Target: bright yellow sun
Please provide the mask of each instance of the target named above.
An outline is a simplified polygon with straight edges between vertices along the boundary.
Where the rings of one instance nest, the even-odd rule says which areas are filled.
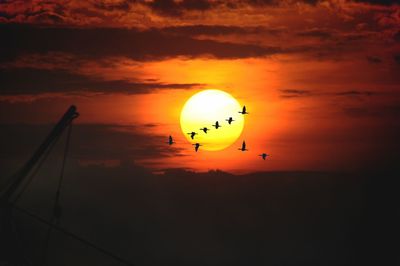
[[[239,138],[244,126],[244,117],[238,112],[242,110],[239,102],[229,94],[220,90],[213,90],[209,89],[197,93],[187,100],[181,112],[180,119],[181,128],[188,141],[192,143],[201,143],[201,149],[212,151],[222,150],[234,143]],[[216,130],[216,120],[221,127]],[[195,132],[192,140],[190,133]],[[230,116],[233,120],[229,125],[229,121]],[[205,130],[207,133],[203,132],[205,127],[210,130]]]

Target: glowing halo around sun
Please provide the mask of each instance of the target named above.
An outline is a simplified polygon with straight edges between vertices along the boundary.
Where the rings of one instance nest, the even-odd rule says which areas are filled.
[[[220,90],[210,89],[208,90],[204,90],[195,94],[190,98],[186,102],[182,109],[180,117],[180,123],[182,131],[189,142],[193,144],[198,142],[203,146],[199,149],[211,151],[216,151],[224,149],[233,144],[240,136],[244,126],[244,119],[242,114],[238,113],[242,108],[238,101],[229,94]],[[192,139],[188,133],[193,132],[199,133]],[[214,125],[217,120],[221,127],[217,129],[211,125]],[[230,124],[225,120],[231,117],[235,120]],[[210,129],[206,134],[200,129],[206,127]]]

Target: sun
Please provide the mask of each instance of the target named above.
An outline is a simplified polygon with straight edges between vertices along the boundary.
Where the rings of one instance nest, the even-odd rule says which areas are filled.
[[[180,117],[180,123],[182,131],[187,139],[191,143],[200,143],[203,150],[214,151],[222,150],[233,144],[240,136],[244,126],[244,117],[238,112],[241,110],[241,106],[237,100],[229,94],[220,90],[210,89],[208,90],[204,90],[195,94],[190,98],[186,102],[182,109]],[[217,130],[214,126],[217,120],[220,126]],[[190,133],[192,132],[197,133],[192,140]],[[209,129],[206,133],[201,129],[205,127]],[[231,116],[233,120],[229,125],[228,121]]]

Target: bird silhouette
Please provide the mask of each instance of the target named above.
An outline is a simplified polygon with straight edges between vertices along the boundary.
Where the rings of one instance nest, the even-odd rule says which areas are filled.
[[[168,144],[171,145],[176,142],[173,141],[173,140],[172,136],[170,134]]]
[[[243,151],[248,151],[248,149],[246,149],[246,145],[245,141],[243,141],[242,146],[243,147],[239,148],[237,149]]]
[[[232,119],[234,118],[230,117],[227,119],[225,120],[229,122],[227,123],[230,124],[234,121],[236,121]]]
[[[201,144],[197,143],[191,145],[195,146],[195,151],[197,152],[200,146],[203,146]]]
[[[216,121],[215,125],[211,125],[213,126],[217,129],[220,127],[222,126],[220,126],[218,121]]]
[[[242,111],[239,111],[239,113],[244,114],[242,115],[248,114],[250,113],[246,112],[246,108],[244,105]]]
[[[257,156],[261,156],[264,161],[268,155],[269,156],[268,154],[264,153],[261,154]]]
[[[201,130],[205,133],[207,134],[207,131],[211,130],[206,127],[204,127],[199,130]]]
[[[195,132],[191,132],[186,134],[190,135],[191,139],[194,139],[194,136],[198,134]]]

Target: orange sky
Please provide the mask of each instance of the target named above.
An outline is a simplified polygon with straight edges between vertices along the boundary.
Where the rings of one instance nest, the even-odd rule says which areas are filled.
[[[84,2],[79,1],[19,3],[15,1],[0,4],[0,30],[6,38],[5,53],[1,53],[0,123],[5,124],[21,123],[36,124],[54,123],[71,102],[76,104],[81,115],[77,124],[108,124],[112,130],[130,132],[132,126],[136,133],[149,137],[149,141],[116,144],[122,155],[90,156],[90,152],[78,159],[82,161],[116,161],[129,159],[154,170],[179,167],[201,171],[216,169],[234,172],[246,172],[276,170],[346,170],[357,169],[376,161],[372,154],[390,153],[399,128],[400,100],[400,30],[400,7],[390,0],[378,6],[372,1],[222,1],[114,1]],[[179,122],[180,111],[188,97],[203,89],[219,89],[228,92],[250,109],[241,138],[228,149],[216,152],[201,151],[196,154],[181,132]],[[170,155],[163,141],[172,133],[177,143]],[[237,149],[244,138],[251,152],[241,154]],[[142,154],[137,148],[161,150],[159,154]],[[272,156],[265,162],[255,155],[268,152]],[[160,143],[151,142],[150,137],[157,137]]]

